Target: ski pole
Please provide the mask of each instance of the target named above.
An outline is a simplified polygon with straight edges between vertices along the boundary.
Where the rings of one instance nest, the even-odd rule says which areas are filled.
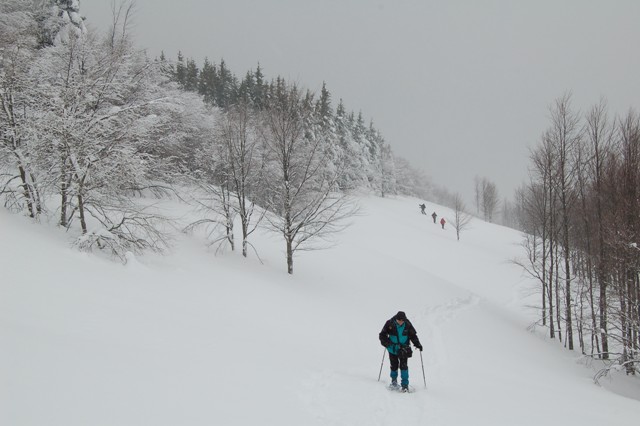
[[[387,351],[386,348],[385,348],[383,352],[383,356],[382,358],[380,370],[378,378],[378,382],[380,379],[382,370],[385,357]]]
[[[426,379],[423,360],[422,353],[422,351],[420,351],[420,355],[422,367],[423,377],[425,388],[426,390],[427,386],[426,383]]]

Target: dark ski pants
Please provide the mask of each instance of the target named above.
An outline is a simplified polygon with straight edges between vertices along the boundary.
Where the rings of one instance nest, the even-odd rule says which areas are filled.
[[[408,357],[404,356],[395,355],[389,352],[390,365],[391,373],[390,375],[392,380],[397,380],[398,374],[398,369],[400,369],[401,377],[401,386],[408,386],[409,381],[408,368]]]

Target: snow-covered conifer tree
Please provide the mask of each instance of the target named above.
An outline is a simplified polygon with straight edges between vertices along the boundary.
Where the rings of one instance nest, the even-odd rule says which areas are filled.
[[[69,42],[71,37],[77,37],[82,34],[86,34],[87,30],[84,24],[84,18],[81,16],[79,0],[31,0],[39,26],[39,43],[43,47]]]
[[[365,182],[362,167],[362,163],[360,160],[361,151],[359,146],[354,139],[354,130],[353,114],[348,115],[341,99],[336,110],[335,124],[336,122],[336,134],[341,152],[340,161],[343,172],[340,176],[339,181],[339,186],[342,191],[349,191],[354,189],[363,187]]]

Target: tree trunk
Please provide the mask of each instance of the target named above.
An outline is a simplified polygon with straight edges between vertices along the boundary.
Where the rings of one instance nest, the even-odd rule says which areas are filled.
[[[562,318],[561,313],[561,304],[559,280],[559,272],[558,251],[558,245],[556,242],[555,247],[555,265],[551,266],[555,268],[554,282],[555,288],[556,315],[558,336],[559,340],[562,341],[562,326],[561,322]]]
[[[27,206],[29,213],[30,218],[36,218],[36,211],[31,193],[27,179],[26,173],[23,167],[20,164],[18,167],[20,176],[23,183],[23,194],[26,200]]]
[[[87,234],[88,230],[85,217],[85,208],[84,204],[83,197],[80,193],[77,197],[78,201],[78,209],[80,221],[83,236],[86,232]]]
[[[291,240],[287,238],[286,243],[287,251],[286,256],[287,254],[287,266],[288,274],[293,274],[293,255],[292,242]]]
[[[542,305],[543,325],[547,325],[547,302],[548,284],[546,280],[546,263],[547,257],[546,224],[547,223],[546,218],[543,218],[542,231],[542,237],[541,241],[542,247],[541,259],[542,267]],[[553,321],[550,321],[551,327],[553,327]]]
[[[64,227],[68,226],[67,218],[68,196],[68,187],[66,178],[63,174],[61,185],[61,195],[60,218],[60,225]]]
[[[573,333],[572,314],[571,285],[569,253],[568,252],[568,236],[565,239],[565,244],[567,245],[565,249],[565,280],[565,286],[566,320],[565,318],[566,326],[566,338],[568,342],[569,351],[574,349]],[[566,231],[568,232],[568,228]]]

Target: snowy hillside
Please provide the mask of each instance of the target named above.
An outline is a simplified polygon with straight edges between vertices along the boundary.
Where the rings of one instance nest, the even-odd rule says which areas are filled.
[[[68,235],[47,225],[37,224],[0,210],[0,425],[14,426],[129,425],[519,425],[570,425],[635,424],[640,416],[640,380],[617,376],[613,385],[619,393],[592,384],[593,369],[579,362],[579,354],[565,350],[538,334],[526,331],[533,314],[525,309],[527,289],[532,284],[510,260],[520,253],[518,232],[475,220],[457,243],[454,231],[448,224],[444,230],[418,211],[419,199],[360,199],[363,212],[341,236],[335,248],[299,255],[294,276],[287,275],[282,242],[272,235],[257,235],[253,241],[264,263],[232,253],[215,256],[198,237],[177,234],[173,252],[165,256],[149,255],[123,265],[67,248]],[[383,354],[377,335],[385,321],[402,309],[412,321],[425,348],[423,358],[428,388],[424,388],[419,351],[409,361],[412,395],[388,392],[388,359],[380,382],[376,382]],[[447,209],[427,203],[427,212],[451,217]],[[184,206],[171,205],[179,217]]]

